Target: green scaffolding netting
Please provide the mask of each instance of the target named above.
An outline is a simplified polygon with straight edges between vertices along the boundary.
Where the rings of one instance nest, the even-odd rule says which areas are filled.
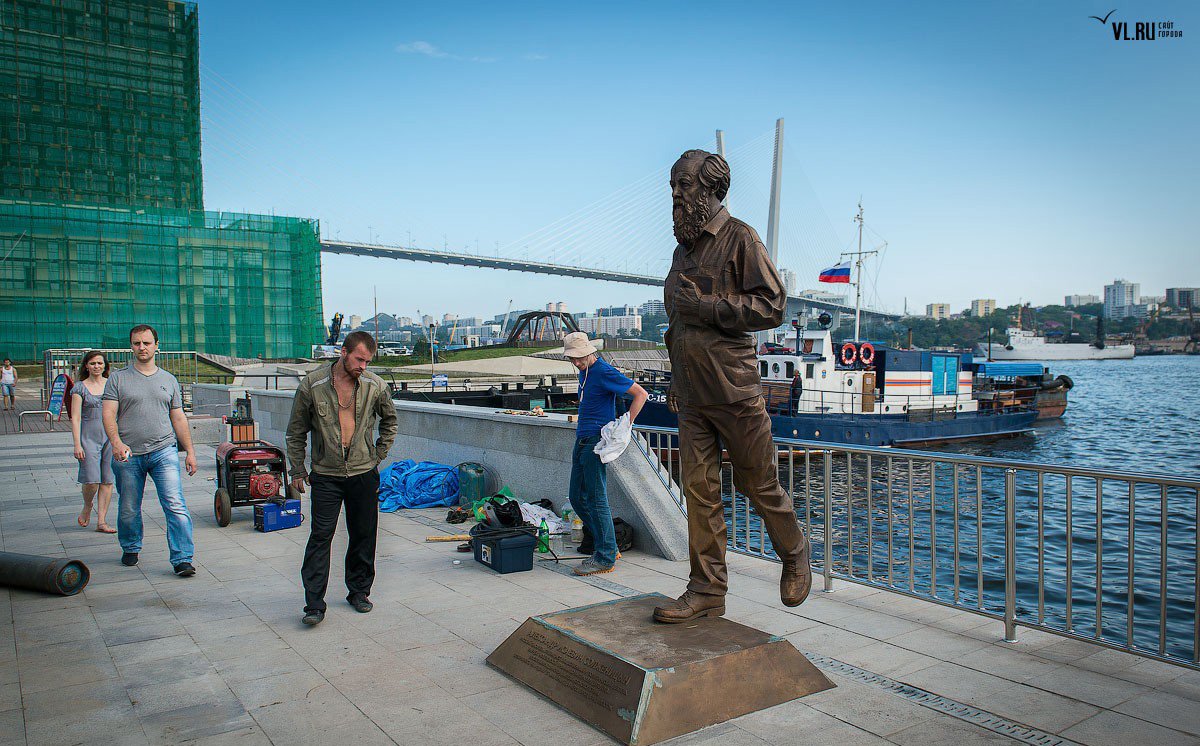
[[[130,326],[148,322],[158,329],[164,348],[241,356],[290,357],[311,354],[310,344],[322,342],[319,228],[316,220],[203,211],[197,9],[195,3],[161,0],[0,0],[0,356],[36,361],[47,348],[125,347]]]
[[[125,347],[129,328],[141,322],[155,325],[164,348],[249,357],[297,357],[311,354],[311,344],[322,341],[319,228],[316,220],[219,212],[156,209],[138,210],[70,205],[56,205],[0,200],[0,250],[9,255],[0,265],[0,355],[20,360],[38,360],[43,349],[63,347]]]
[[[55,0],[0,0],[0,196],[31,201],[194,208],[202,208],[201,144],[197,14],[195,4],[160,0]]]

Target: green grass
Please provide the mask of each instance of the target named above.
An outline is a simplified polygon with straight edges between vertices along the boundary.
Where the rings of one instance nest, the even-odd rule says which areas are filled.
[[[176,359],[160,366],[180,379],[184,384],[192,381],[194,372],[198,373],[200,382],[227,380],[230,375],[223,370],[201,361],[194,362],[190,360],[183,361]],[[15,364],[19,378],[23,380],[41,380],[44,368],[42,364]],[[78,371],[72,369],[70,377],[75,378]],[[125,363],[119,363],[116,367],[123,367]]]
[[[14,363],[13,367],[17,370],[18,380],[26,380],[35,379],[40,380],[42,376],[43,366],[39,364],[20,364]]]
[[[529,355],[557,348],[562,345],[550,344],[540,347],[507,348],[499,347],[482,347],[438,353],[438,364],[475,360]],[[426,364],[430,363],[429,355],[400,356],[378,357],[373,361],[373,365],[393,367]]]

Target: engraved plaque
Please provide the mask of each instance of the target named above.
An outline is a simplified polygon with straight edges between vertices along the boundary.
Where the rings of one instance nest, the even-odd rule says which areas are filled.
[[[626,744],[645,746],[831,687],[832,683],[786,640],[722,618],[706,618],[683,624],[658,624],[651,619],[653,608],[668,599],[660,594],[647,594],[529,618],[487,658],[487,662]]]

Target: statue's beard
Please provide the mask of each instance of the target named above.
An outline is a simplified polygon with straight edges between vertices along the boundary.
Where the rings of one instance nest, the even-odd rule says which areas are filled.
[[[711,216],[709,200],[703,199],[694,202],[684,201],[679,205],[673,207],[673,214],[674,234],[678,242],[686,247],[691,248],[698,239]]]

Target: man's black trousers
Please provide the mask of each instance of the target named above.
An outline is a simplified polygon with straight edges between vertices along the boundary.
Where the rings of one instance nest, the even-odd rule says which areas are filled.
[[[331,545],[341,509],[344,504],[349,539],[345,563],[345,577],[349,600],[357,596],[369,596],[373,582],[378,520],[378,504],[379,472],[373,469],[360,475],[345,477],[311,474],[311,530],[302,567],[302,578],[306,596],[305,612],[324,611],[327,607],[324,599],[328,582]]]

